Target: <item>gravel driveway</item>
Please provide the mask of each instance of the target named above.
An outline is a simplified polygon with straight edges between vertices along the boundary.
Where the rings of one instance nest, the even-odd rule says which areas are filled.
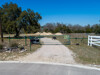
[[[73,57],[73,55],[72,51],[71,51],[66,47],[63,45],[57,40],[53,40],[50,38],[42,38],[41,40],[44,44],[45,45],[41,45],[43,46],[35,52],[26,56],[22,57],[16,60],[19,60],[17,61],[31,62],[47,62],[60,63],[71,64],[75,64],[76,63]]]

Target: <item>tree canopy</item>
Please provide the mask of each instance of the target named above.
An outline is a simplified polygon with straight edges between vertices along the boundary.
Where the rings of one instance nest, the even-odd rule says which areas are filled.
[[[21,7],[18,7],[18,5],[11,2],[12,3],[7,3],[1,6],[3,7],[0,7],[0,12],[3,28],[3,32],[8,33],[16,33],[16,35],[14,36],[18,37],[22,29],[26,30],[25,31],[25,33],[31,32],[31,29],[33,33],[39,31],[40,26],[39,21],[40,20],[42,19],[41,15],[37,12],[35,13],[33,10],[29,9],[22,11]]]
[[[13,34],[14,33],[16,34],[15,37],[18,37],[20,33],[24,32],[25,33],[34,33],[40,31],[40,27],[41,27],[39,23],[39,19],[40,20],[42,19],[41,15],[37,12],[34,12],[34,11],[30,9],[24,10],[22,11],[21,7],[18,7],[18,5],[11,2],[12,3],[6,3],[0,7],[0,17],[2,24],[2,29],[4,33],[9,33]],[[48,23],[43,26],[44,30],[42,31],[55,33],[59,32],[64,33],[93,33],[100,34],[100,24],[88,25],[90,24],[83,26],[78,24],[74,25],[70,24],[56,23]]]

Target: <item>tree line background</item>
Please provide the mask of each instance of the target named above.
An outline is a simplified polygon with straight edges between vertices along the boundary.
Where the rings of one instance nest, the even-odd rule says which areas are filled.
[[[55,33],[59,32],[64,33],[93,33],[100,34],[100,24],[96,24],[92,25],[89,24],[84,26],[77,24],[75,25],[69,24],[55,23],[47,23],[47,24],[43,26],[45,32],[50,32]]]
[[[94,33],[99,34],[100,32],[100,24],[88,25],[90,24],[83,26],[78,24],[74,25],[70,24],[56,23],[48,23],[43,26],[42,26],[39,24],[39,20],[43,19],[42,18],[42,17],[38,12],[34,12],[34,11],[30,9],[24,10],[22,12],[22,8],[20,7],[18,7],[18,5],[14,3],[10,2],[11,3],[6,3],[0,7],[0,16],[2,27],[3,33],[8,34],[16,34],[15,37],[18,37],[20,33],[33,33],[40,32],[41,30],[41,28],[43,28],[43,31],[48,32],[55,33],[60,32],[65,34],[68,33]]]

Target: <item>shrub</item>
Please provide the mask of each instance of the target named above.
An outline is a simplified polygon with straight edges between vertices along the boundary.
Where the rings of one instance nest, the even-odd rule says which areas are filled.
[[[4,49],[3,48],[3,45],[1,43],[0,45],[0,50]]]
[[[10,47],[18,47],[18,43],[12,43],[11,42]]]
[[[0,44],[0,52],[4,51],[3,50],[3,46],[4,45]]]
[[[22,46],[19,47],[20,51],[21,50],[25,48]]]

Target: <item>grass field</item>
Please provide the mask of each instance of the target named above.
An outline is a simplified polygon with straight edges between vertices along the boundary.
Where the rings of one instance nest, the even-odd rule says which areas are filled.
[[[68,40],[64,39],[64,36],[56,36],[59,41],[63,43],[61,44],[66,46],[75,53],[75,57],[74,57],[77,63],[88,64],[93,64],[100,65],[100,47],[96,47],[96,46],[91,47],[87,45],[87,40],[88,34],[82,34],[84,33],[79,34],[75,33],[77,34],[66,34],[71,36],[70,37],[72,38],[71,40],[70,38],[71,44],[72,45],[66,45],[67,41]],[[25,39],[14,39],[16,40],[12,39],[11,40],[10,42],[16,42],[22,44],[20,45],[24,45],[24,46],[27,50],[27,51],[22,53],[16,52],[7,53],[7,52],[0,53],[0,60],[12,60],[21,56],[23,56],[29,53],[31,53],[35,51],[36,50],[42,46],[40,45],[32,45],[32,50],[30,51],[29,41],[31,40],[27,39],[27,46],[25,46]],[[9,40],[7,39],[5,39],[4,45],[7,44],[5,45],[9,45]],[[73,39],[73,38],[86,38],[84,39]],[[45,37],[52,38],[52,36],[51,36],[47,36]],[[79,43],[79,45],[76,45],[76,43]]]
[[[96,47],[96,46],[91,47],[87,45],[87,39],[71,39],[71,45],[64,45],[66,46],[75,53],[75,59],[77,63],[88,64],[93,64],[100,65],[100,47]],[[75,37],[80,38],[84,38],[82,37],[87,38],[87,35],[83,34],[68,34],[72,37],[70,38],[77,38]],[[63,42],[64,40],[62,38],[58,38],[59,41]],[[76,45],[76,43],[79,43],[79,45]]]
[[[13,37],[16,35],[14,34],[3,34],[4,37],[10,37],[8,36]],[[20,36],[34,36],[36,34],[20,34]]]
[[[4,41],[3,45],[7,47],[10,43],[15,42],[13,43],[17,43],[23,46],[24,46],[25,49],[27,49],[27,51],[20,53],[19,51],[13,52],[0,52],[0,61],[4,61],[7,60],[5,61],[9,60],[13,60],[21,56],[22,56],[26,55],[35,51],[42,46],[40,45],[31,45],[31,52],[30,49],[30,41],[31,40],[27,39],[27,45],[25,45],[25,39],[11,39],[9,44],[9,40],[8,39],[4,39]],[[1,40],[0,42],[1,44]]]

